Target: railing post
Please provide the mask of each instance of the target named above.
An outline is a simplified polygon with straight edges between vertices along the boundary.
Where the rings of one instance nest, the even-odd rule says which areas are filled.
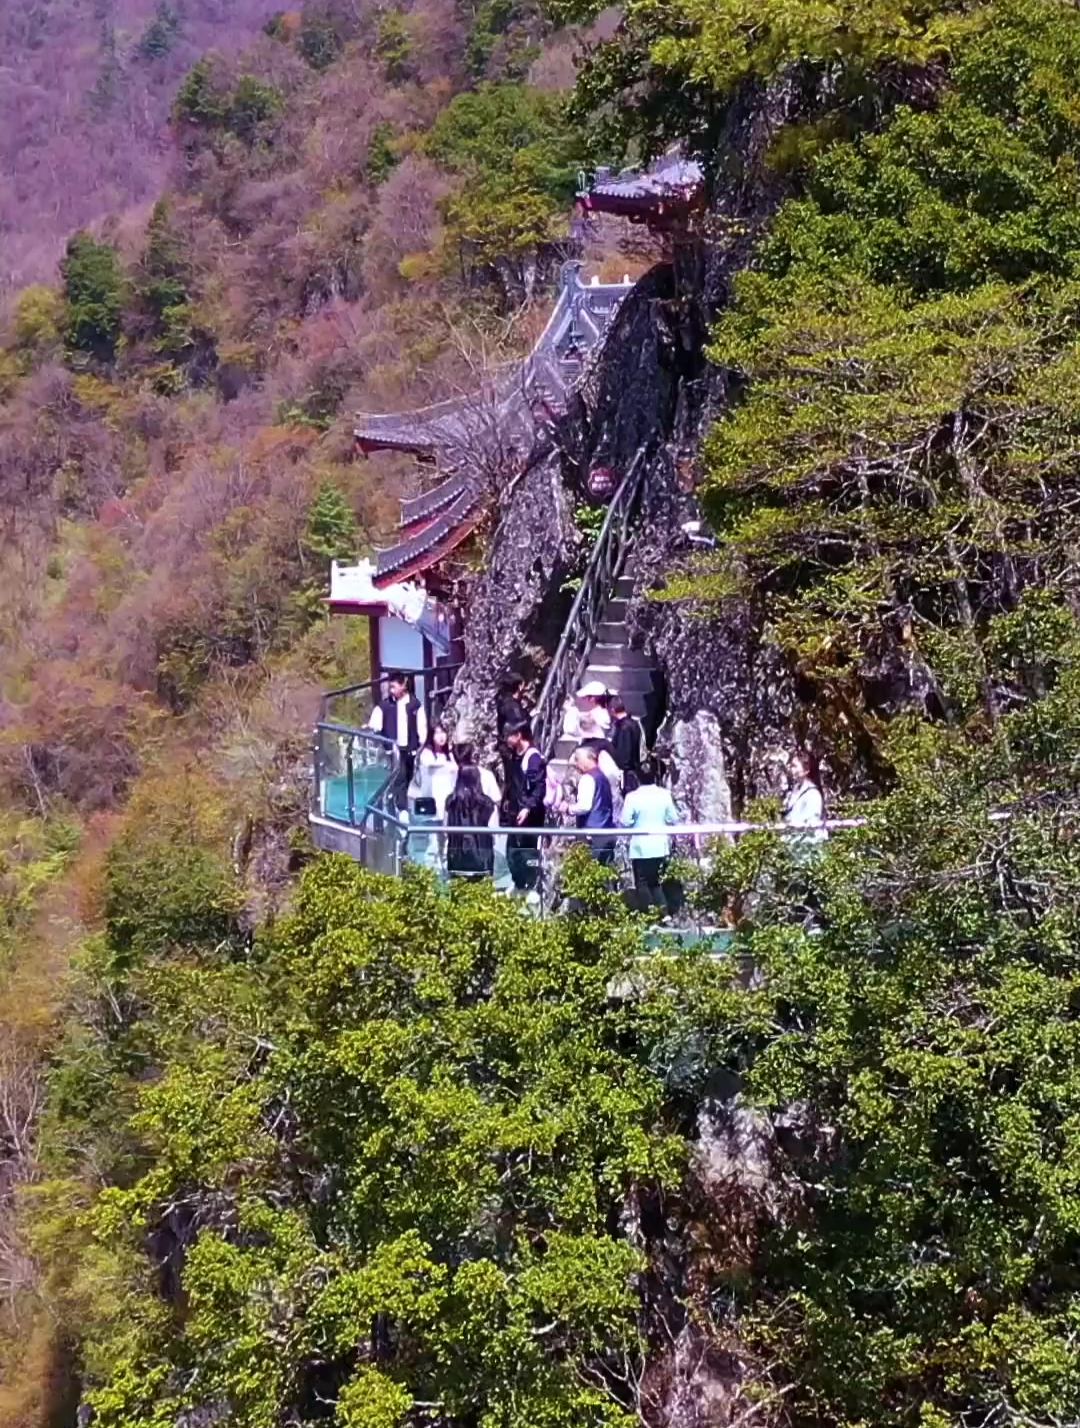
[[[355,791],[353,753],[355,741],[350,734],[346,748],[347,811],[349,826],[355,826]]]

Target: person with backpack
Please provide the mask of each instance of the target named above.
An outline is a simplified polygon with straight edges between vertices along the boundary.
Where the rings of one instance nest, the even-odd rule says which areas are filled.
[[[395,806],[400,812],[408,809],[408,790],[413,779],[417,751],[427,741],[428,729],[426,713],[420,702],[411,694],[406,675],[400,671],[392,671],[388,677],[388,696],[376,705],[370,717],[368,727],[396,745],[399,756],[399,763],[392,790]]]
[[[475,764],[467,763],[458,767],[456,785],[446,804],[447,832],[446,862],[449,876],[477,880],[492,876],[494,865],[494,836],[490,834],[455,830],[497,826],[498,816],[496,803],[484,792],[480,770]]]
[[[510,821],[520,829],[538,829],[544,826],[546,814],[547,762],[532,741],[532,731],[529,723],[519,723],[506,729],[506,741],[514,756],[509,772],[509,785],[507,791],[507,807]],[[541,870],[537,834],[522,832],[509,835],[507,841],[507,860],[514,888],[530,895],[535,893]]]

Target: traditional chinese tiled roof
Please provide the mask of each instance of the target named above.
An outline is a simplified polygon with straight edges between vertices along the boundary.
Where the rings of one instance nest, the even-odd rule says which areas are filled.
[[[433,489],[419,496],[401,500],[401,528],[404,530],[436,514],[461,495],[469,486],[469,477],[459,472],[450,476]]]
[[[493,376],[487,389],[404,413],[363,413],[358,416],[354,437],[359,450],[393,449],[410,452],[452,455],[455,461],[465,460],[486,438],[486,431],[505,433],[508,428],[524,425],[531,402],[543,394],[551,405],[561,405],[580,372],[583,359],[603,338],[618,307],[629,290],[629,280],[615,284],[582,283],[578,271],[580,264],[567,264],[559,297],[541,336],[527,358]]]
[[[527,455],[547,414],[561,410],[584,368],[587,355],[599,346],[630,287],[629,278],[618,284],[582,283],[577,263],[565,266],[559,298],[537,343],[525,360],[492,376],[487,390],[408,412],[360,415],[354,433],[359,450],[393,449],[435,456],[453,467],[438,486],[422,495],[402,501],[401,518],[402,540],[376,555],[375,583],[383,585],[429,569],[470,535],[482,516],[481,486],[472,473],[492,441],[522,457]]]
[[[699,189],[703,181],[703,173],[700,163],[669,154],[647,170],[624,170],[613,176],[606,170],[599,170],[592,184],[582,192],[592,198],[599,196],[617,199],[650,201],[687,197]]]
[[[462,542],[475,526],[481,515],[479,487],[470,481],[447,509],[417,533],[384,550],[376,552],[376,584],[390,578],[401,579],[405,571],[416,573],[429,567]]]

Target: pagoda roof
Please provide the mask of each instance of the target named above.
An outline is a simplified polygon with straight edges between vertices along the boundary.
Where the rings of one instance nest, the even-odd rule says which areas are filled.
[[[664,227],[681,218],[697,200],[703,189],[704,175],[701,163],[675,155],[668,155],[646,169],[627,169],[615,174],[606,169],[599,169],[589,183],[583,182],[578,197],[585,209],[625,217],[657,227]]]
[[[390,547],[376,552],[375,586],[392,581],[401,581],[431,568],[460,544],[478,524],[482,514],[479,486],[470,481],[445,510],[416,533]]]
[[[434,454],[464,459],[489,445],[494,432],[505,433],[506,429],[527,424],[527,413],[534,402],[542,400],[552,407],[560,407],[582,373],[583,356],[600,344],[631,285],[628,279],[618,283],[581,282],[579,262],[564,265],[560,293],[543,331],[526,359],[491,374],[478,392],[468,393],[403,413],[359,413],[354,433],[358,450],[365,452],[389,448],[421,455]]]

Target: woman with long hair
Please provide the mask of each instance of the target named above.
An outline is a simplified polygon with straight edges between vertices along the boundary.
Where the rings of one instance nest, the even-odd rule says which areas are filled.
[[[823,825],[825,817],[824,797],[818,779],[816,763],[810,755],[802,750],[793,750],[788,761],[789,789],[783,800],[782,817],[785,824],[792,829],[808,830],[799,835],[800,841],[821,842],[829,836]]]
[[[492,834],[479,832],[455,832],[460,828],[479,828],[497,826],[498,816],[496,805],[483,790],[480,770],[475,764],[464,764],[458,768],[456,785],[446,804],[447,832],[447,868],[450,875],[475,879],[492,876],[494,866],[494,838]]]
[[[451,748],[449,733],[443,723],[436,723],[431,726],[420,752],[417,763],[418,797],[434,800],[436,814],[440,818],[444,817],[446,803],[455,785],[457,768]]]

